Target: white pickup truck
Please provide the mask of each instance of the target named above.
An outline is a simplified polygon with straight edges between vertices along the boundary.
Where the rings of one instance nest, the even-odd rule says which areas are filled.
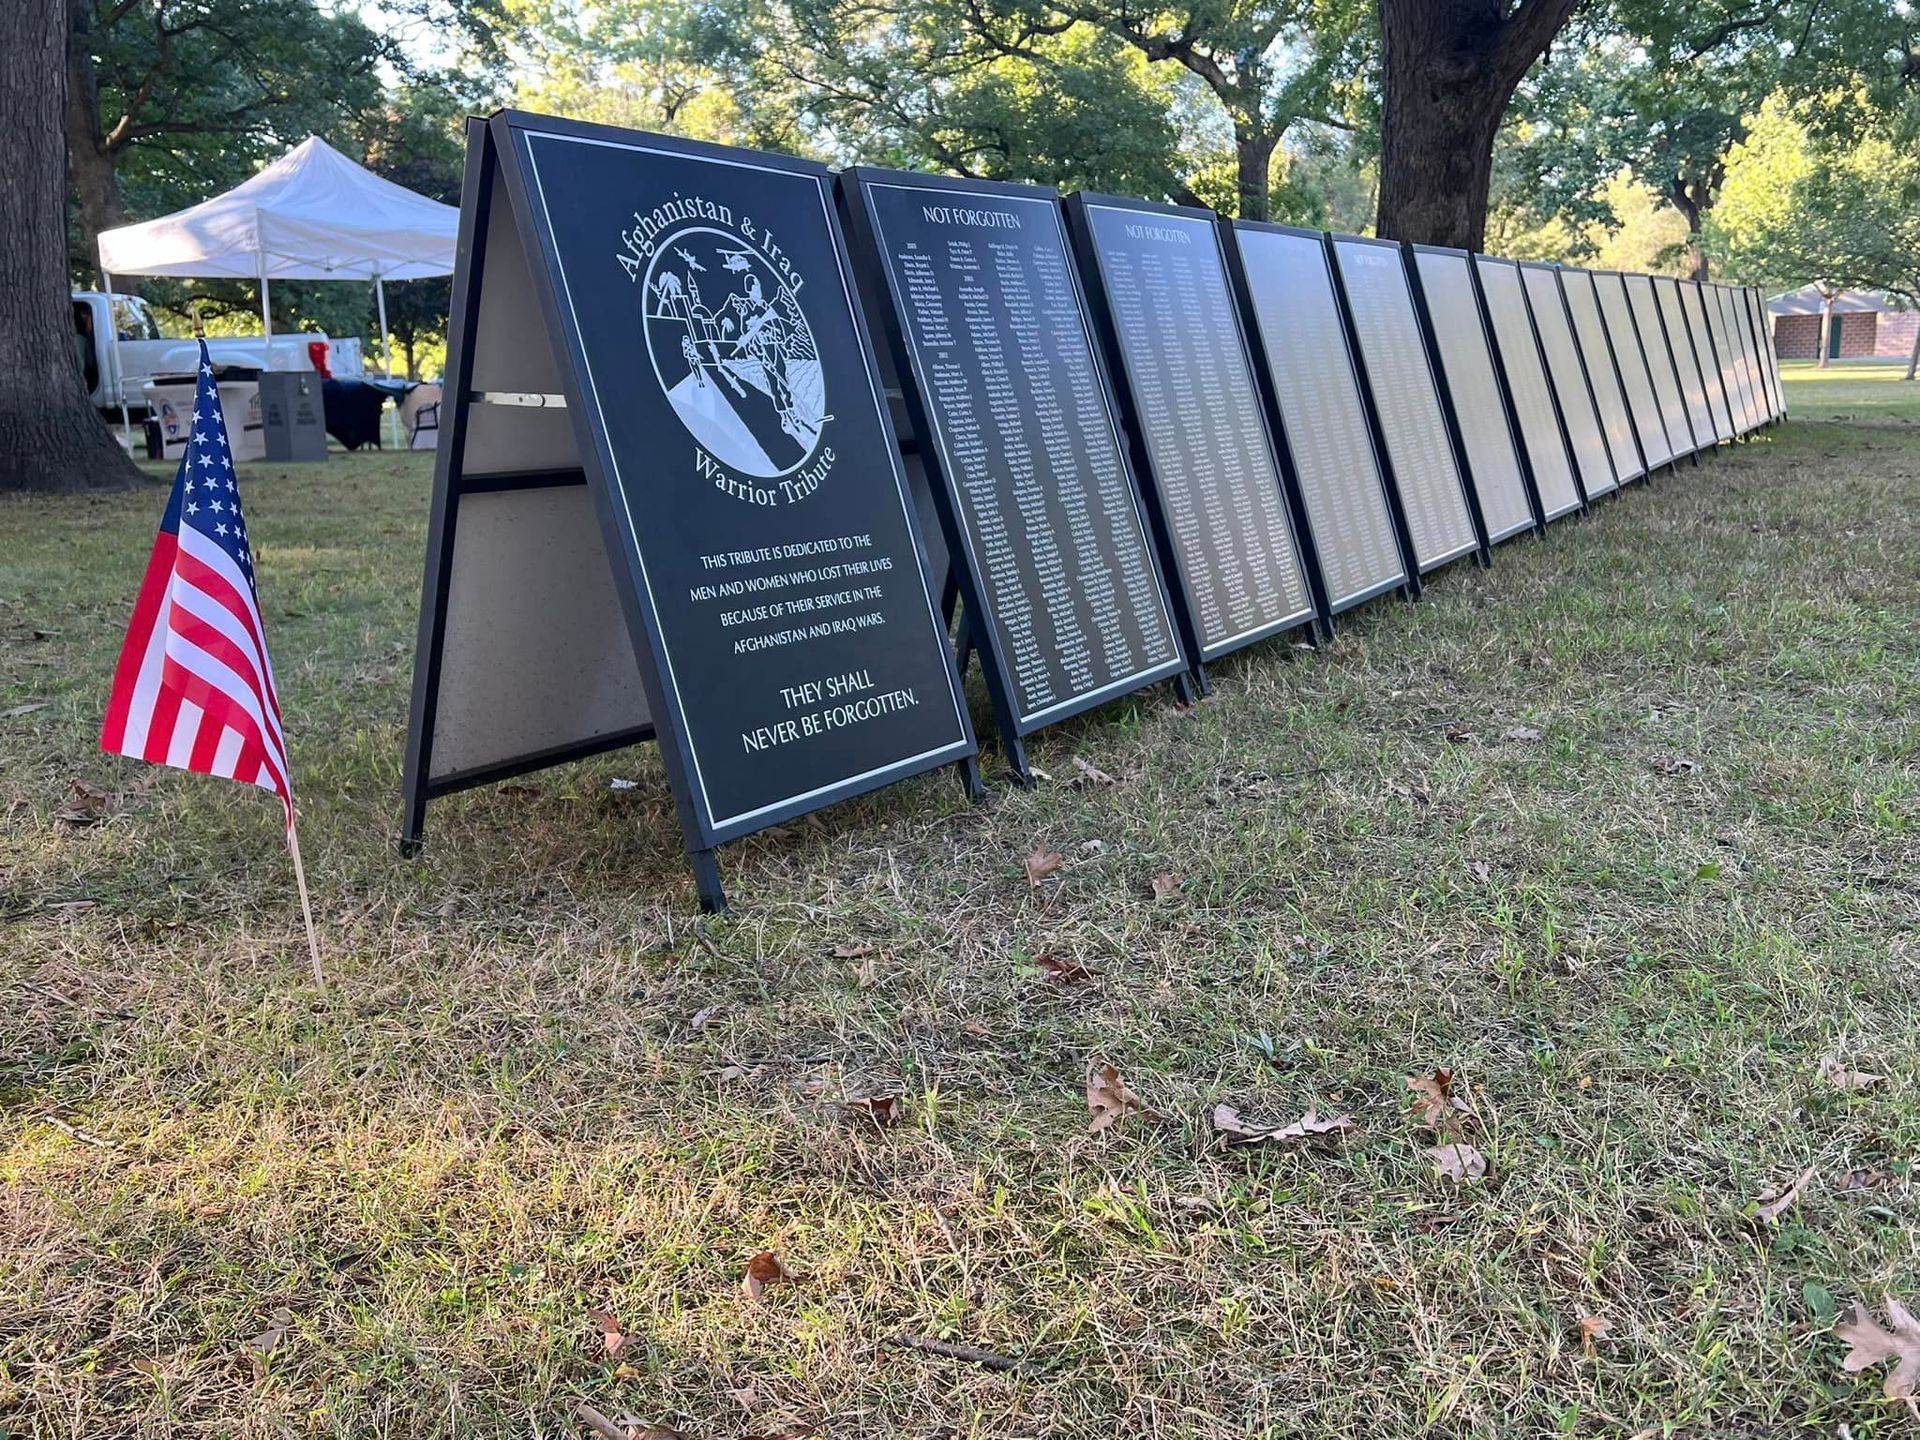
[[[198,369],[197,346],[193,338],[163,338],[147,303],[141,297],[95,291],[73,291],[74,352],[96,406],[117,421],[123,402],[132,418],[141,418],[146,410],[145,383],[157,375],[191,375]],[[267,336],[208,337],[209,349],[215,364],[266,370],[314,370],[311,346],[325,344],[326,364],[335,379],[358,379],[365,373],[360,339],[334,339],[311,331]],[[112,341],[116,329],[120,338],[117,348]]]

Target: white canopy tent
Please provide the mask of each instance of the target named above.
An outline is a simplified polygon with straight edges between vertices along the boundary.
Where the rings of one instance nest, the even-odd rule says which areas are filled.
[[[270,286],[272,279],[330,280],[359,279],[374,283],[386,373],[392,378],[392,359],[384,296],[384,280],[435,277],[453,272],[459,212],[371,173],[316,137],[309,137],[233,190],[171,215],[101,233],[98,246],[104,286],[111,293],[113,275],[256,279],[259,283],[263,324],[271,339]]]

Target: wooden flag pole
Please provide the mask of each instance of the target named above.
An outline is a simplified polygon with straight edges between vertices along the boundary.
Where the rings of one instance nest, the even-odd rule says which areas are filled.
[[[295,821],[290,809],[288,825],[288,838],[311,956],[313,975],[319,988],[325,992],[326,984],[310,904]]]

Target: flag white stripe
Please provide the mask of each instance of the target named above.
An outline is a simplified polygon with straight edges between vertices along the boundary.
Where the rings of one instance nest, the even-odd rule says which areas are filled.
[[[176,768],[188,768],[194,745],[197,740],[201,724],[205,717],[202,708],[184,699],[180,704],[177,717],[169,740],[165,763]]]
[[[255,632],[263,638],[257,647],[249,638],[241,646],[250,657],[256,657],[256,667],[261,679],[261,688],[270,696],[275,695],[271,667],[265,655],[264,640],[264,625],[254,600],[252,586],[225,550],[212,540],[184,524],[179,535],[182,550],[206,566],[229,585],[249,618]],[[264,722],[271,736],[270,748],[282,773],[290,778],[284,742],[277,718],[270,703]],[[218,598],[208,597],[218,604]]]
[[[137,757],[143,754],[161,683],[168,627],[167,623],[171,592],[179,583],[177,579],[171,579],[167,588],[168,594],[162,596],[147,643],[129,707],[121,750],[125,754]]]
[[[244,749],[244,738],[240,732],[229,726],[225,726],[210,769],[214,775],[238,779],[237,769]]]

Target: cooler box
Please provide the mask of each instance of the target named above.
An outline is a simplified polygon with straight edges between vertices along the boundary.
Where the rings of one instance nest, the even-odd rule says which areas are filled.
[[[152,428],[158,432],[162,453],[153,457],[177,461],[185,452],[192,433],[196,382],[193,376],[148,380],[142,387]],[[230,451],[235,461],[258,460],[265,457],[259,385],[253,380],[218,382],[218,391],[229,438]]]
[[[265,438],[264,455],[269,461],[290,462],[324,461],[327,457],[327,437],[321,375],[311,370],[293,371],[263,371],[259,378],[260,410]]]

